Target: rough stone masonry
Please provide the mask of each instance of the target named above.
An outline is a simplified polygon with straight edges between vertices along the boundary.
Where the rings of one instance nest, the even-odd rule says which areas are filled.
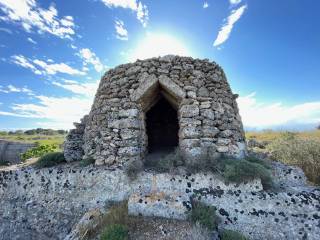
[[[76,129],[71,130],[64,145],[65,157],[69,162],[79,160],[83,158],[94,158],[97,165],[119,166],[134,160],[142,161],[152,147],[157,148],[159,143],[176,144],[184,155],[187,164],[192,164],[209,149],[211,154],[226,154],[240,158],[244,156],[246,152],[243,128],[236,101],[237,95],[232,93],[223,70],[217,63],[204,60],[169,55],[163,57],[139,60],[134,63],[124,64],[108,71],[102,78],[89,114],[76,124]]]

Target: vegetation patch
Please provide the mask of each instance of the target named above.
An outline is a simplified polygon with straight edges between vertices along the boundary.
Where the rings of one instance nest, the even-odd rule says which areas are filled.
[[[256,179],[256,178],[260,178],[264,189],[268,189],[272,187],[272,181],[271,174],[269,168],[258,162],[258,160],[253,161],[247,160],[237,160],[230,159],[226,160],[223,161],[225,161],[224,165],[223,176],[227,181],[239,183],[245,182]]]
[[[272,159],[282,162],[286,164],[295,165],[301,167],[309,180],[317,184],[320,184],[320,174],[319,176],[320,168],[320,140],[316,139],[304,139],[297,136],[299,135],[292,133],[285,133],[266,147],[271,154]]]
[[[239,232],[225,229],[223,230],[222,231],[220,235],[221,235],[221,240],[247,240],[247,238],[240,233]]]
[[[192,201],[192,209],[189,215],[189,220],[190,218],[191,222],[200,224],[203,227],[210,231],[216,229],[219,221],[218,215],[217,217],[216,212],[216,208],[212,206],[209,206],[197,201]]]
[[[2,160],[0,162],[0,166],[8,166],[9,164],[9,162]]]
[[[49,153],[39,158],[39,160],[35,163],[36,167],[41,168],[47,167],[51,167],[59,164],[64,163],[66,162],[64,156],[62,152],[52,152],[54,153]]]
[[[91,157],[90,158],[86,158],[80,161],[80,165],[81,167],[85,167],[95,163],[95,159]]]
[[[58,151],[58,146],[54,144],[42,144],[27,150],[26,152],[21,154],[21,160],[24,161],[31,158],[41,157],[48,153],[54,152]]]
[[[119,224],[111,224],[104,229],[100,238],[100,240],[127,240],[128,238],[128,229],[125,225]]]

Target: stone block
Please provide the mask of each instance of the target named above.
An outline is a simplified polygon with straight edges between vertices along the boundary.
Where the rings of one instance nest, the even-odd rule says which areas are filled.
[[[191,203],[188,196],[182,193],[176,192],[178,193],[172,193],[169,195],[163,192],[153,192],[145,195],[140,193],[136,193],[132,194],[129,198],[128,205],[128,211],[129,215],[137,216],[154,217],[160,217],[172,219],[185,220],[187,219],[188,213],[192,208]]]

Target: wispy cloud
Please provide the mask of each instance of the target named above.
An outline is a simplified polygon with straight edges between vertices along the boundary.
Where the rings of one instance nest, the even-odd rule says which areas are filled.
[[[259,102],[256,97],[256,93],[252,93],[247,96],[239,97],[237,102],[239,106],[241,116],[245,127],[252,128],[260,129],[269,128],[273,128],[279,126],[287,126],[290,124],[297,124],[301,125],[306,124],[315,124],[320,122],[320,101],[310,102],[303,103],[291,106],[287,106],[279,102],[268,104]]]
[[[214,42],[213,46],[217,47],[218,46],[224,43],[229,37],[233,28],[235,23],[239,20],[245,11],[247,7],[247,5],[243,5],[237,9],[231,11],[231,13],[228,17],[225,24],[222,26],[219,32],[217,37]]]
[[[104,67],[100,60],[96,55],[96,54],[89,49],[88,48],[87,48],[80,49],[79,54],[79,55],[83,60],[84,66],[89,65],[87,64],[92,64],[95,69],[97,72],[101,72],[102,71]]]
[[[125,28],[124,26],[124,22],[120,20],[116,20],[115,23],[116,35],[117,38],[121,40],[128,40],[128,32]]]
[[[0,31],[3,32],[10,34],[14,33],[9,29],[7,28],[0,27]]]
[[[131,10],[135,12],[138,20],[141,22],[144,27],[146,27],[149,19],[149,14],[147,6],[140,1],[134,0],[101,0],[107,7],[111,8],[113,7],[118,8],[118,7],[131,9]]]
[[[204,2],[203,5],[203,7],[204,9],[209,7],[209,3],[208,2]]]
[[[241,0],[229,0],[230,4],[233,5],[237,5],[241,3],[243,1]]]
[[[67,129],[72,127],[72,123],[77,121],[86,114],[90,111],[92,100],[85,97],[52,97],[44,96],[40,95],[35,97],[39,102],[35,104],[31,103],[19,104],[14,104],[11,108],[13,112],[0,112],[0,115],[8,115],[29,118],[41,119],[42,121],[38,125],[45,124],[49,124],[54,128],[63,128]]]
[[[30,43],[35,44],[36,44],[38,43],[31,38],[29,36],[27,39]]]
[[[21,88],[14,86],[10,84],[5,87],[0,85],[0,92],[5,93],[26,93],[28,95],[33,96],[34,94],[32,90],[25,86]]]
[[[58,17],[58,12],[53,4],[47,9],[39,7],[35,0],[0,0],[0,11],[4,14],[0,16],[0,20],[8,22],[16,23],[22,26],[24,30],[30,32],[34,28],[40,33],[49,33],[58,37],[63,38],[71,38],[75,34],[74,27],[75,27],[72,16],[65,16],[61,18]]]
[[[63,88],[72,92],[73,93],[90,97],[94,97],[98,87],[99,81],[94,82],[90,83],[79,83],[75,81],[69,81],[67,80],[62,83],[55,81],[52,83],[55,85]]]
[[[12,62],[22,67],[32,70],[35,74],[40,75],[46,75],[46,74],[50,75],[54,75],[58,73],[63,73],[71,75],[85,75],[85,72],[76,69],[72,67],[65,63],[52,63],[52,61],[48,60],[46,62],[42,60],[36,59],[32,60],[27,58],[22,55],[15,55],[10,58],[12,58]]]

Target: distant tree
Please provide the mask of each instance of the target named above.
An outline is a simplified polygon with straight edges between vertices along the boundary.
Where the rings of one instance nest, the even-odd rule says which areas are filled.
[[[320,123],[317,127],[318,130],[320,130]]]
[[[58,134],[66,134],[67,132],[68,131],[62,130],[57,130]]]
[[[16,130],[14,133],[14,135],[22,135],[24,133],[23,130]]]
[[[36,130],[34,129],[29,129],[31,130],[26,130],[24,133],[27,135],[35,135],[36,134]]]
[[[0,136],[4,136],[8,135],[8,132],[4,131],[0,131]]]

